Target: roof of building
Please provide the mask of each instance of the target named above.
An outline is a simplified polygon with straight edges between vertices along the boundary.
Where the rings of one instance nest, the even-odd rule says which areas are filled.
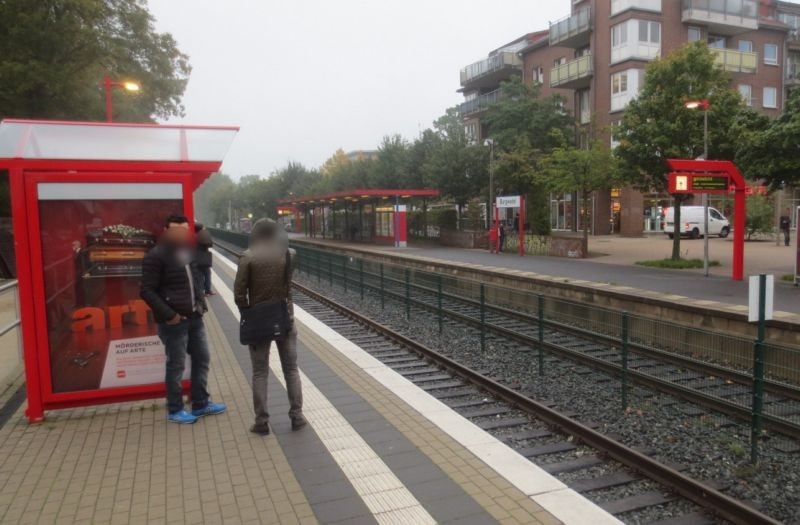
[[[292,197],[280,200],[280,204],[298,204],[320,202],[334,202],[338,200],[356,200],[371,198],[385,198],[398,197],[402,198],[419,197],[436,197],[440,196],[440,190],[424,189],[355,189],[319,195]]]

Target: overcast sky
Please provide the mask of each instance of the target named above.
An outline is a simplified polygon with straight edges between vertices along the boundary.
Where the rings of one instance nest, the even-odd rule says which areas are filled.
[[[241,131],[226,158],[223,170],[236,178],[250,173],[265,176],[291,159],[315,168],[337,150],[375,149],[383,136],[395,132],[411,139],[462,98],[458,93],[460,68],[484,57],[490,51],[526,33],[542,29],[569,12],[570,0],[273,0],[149,0],[150,9],[157,20],[157,30],[174,34],[182,51],[189,55],[193,69],[185,95],[186,117],[173,122],[241,126]]]

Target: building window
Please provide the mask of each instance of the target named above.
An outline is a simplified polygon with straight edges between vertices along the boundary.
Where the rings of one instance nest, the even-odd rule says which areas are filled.
[[[765,108],[777,108],[777,89],[774,87],[765,87],[763,90],[763,95],[762,106]]]
[[[543,84],[545,80],[544,77],[544,67],[534,67],[532,70],[532,82],[535,84]]]
[[[655,58],[660,55],[661,26],[659,22],[631,19],[612,27],[612,54],[611,59],[612,63],[632,58],[647,59]]]
[[[566,57],[561,57],[556,59],[555,59],[553,64],[555,68],[566,63],[567,61]]]
[[[612,150],[618,147],[620,143],[619,136],[618,138],[619,128],[622,121],[616,121],[611,123],[610,128],[610,147]]]
[[[738,46],[739,51],[746,52],[752,52],[754,48],[753,46],[753,42],[748,40],[743,40],[739,41]]]
[[[578,106],[579,120],[581,124],[588,124],[591,120],[591,115],[590,90],[582,90],[578,92]]]
[[[764,63],[770,65],[778,65],[778,46],[774,44],[764,44]]]
[[[702,39],[702,30],[698,27],[690,26],[688,29],[688,42],[698,41]]]
[[[717,35],[709,35],[707,40],[709,48],[717,48],[722,49],[726,48],[726,37]]]
[[[634,99],[637,95],[643,82],[644,76],[644,71],[637,69],[629,69],[611,75],[611,111],[619,111],[624,109],[630,101]]]
[[[737,87],[740,93],[745,102],[748,106],[752,106],[752,85],[741,84]]]

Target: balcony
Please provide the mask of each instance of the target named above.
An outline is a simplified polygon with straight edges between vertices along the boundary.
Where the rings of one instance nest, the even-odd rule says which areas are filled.
[[[494,54],[483,60],[474,63],[462,69],[460,73],[460,83],[463,88],[476,89],[490,88],[498,86],[500,82],[507,80],[514,74],[520,74],[522,67],[522,59],[514,52],[505,51]]]
[[[747,73],[751,74],[757,72],[758,55],[754,52],[747,52],[730,49],[710,48],[715,55],[715,62],[724,69],[729,72],[738,73]]]
[[[459,113],[462,117],[475,116],[487,110],[492,105],[498,102],[501,96],[501,91],[500,89],[484,94],[470,100],[463,102],[459,107]]]
[[[587,7],[576,12],[572,15],[550,24],[549,35],[549,42],[551,46],[559,45],[557,46],[575,48],[589,45],[589,40],[592,27],[591,10]]]
[[[591,78],[593,74],[593,64],[592,55],[585,55],[555,67],[551,69],[550,88],[578,89],[589,87]]]
[[[706,25],[710,33],[725,35],[733,35],[758,29],[758,2],[754,0],[683,0],[682,22],[687,23]]]
[[[796,86],[800,85],[800,62],[793,62],[791,61],[786,64],[785,73],[785,81],[787,85],[792,86]]]
[[[662,0],[612,0],[611,5],[611,15],[613,16],[631,9],[655,12],[659,14],[662,10]]]

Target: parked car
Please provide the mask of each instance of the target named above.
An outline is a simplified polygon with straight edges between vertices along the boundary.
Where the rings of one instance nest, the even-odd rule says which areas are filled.
[[[680,235],[689,237],[696,239],[706,234],[705,229],[705,224],[703,218],[703,206],[681,206],[681,223],[679,227]],[[708,207],[708,235],[717,235],[722,238],[728,237],[730,231],[730,224],[727,218],[720,212],[712,207]],[[664,232],[672,239],[675,231],[674,224],[674,206],[666,211]]]

